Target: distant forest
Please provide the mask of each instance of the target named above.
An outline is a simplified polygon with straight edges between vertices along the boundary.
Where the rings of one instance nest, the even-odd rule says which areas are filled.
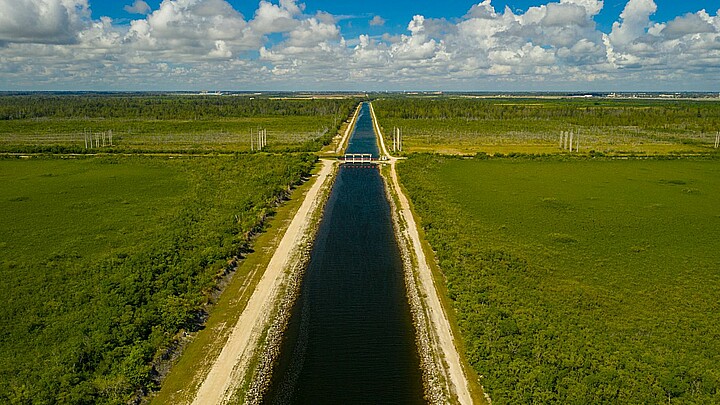
[[[280,99],[221,96],[190,96],[100,95],[29,95],[25,96],[0,96],[0,120],[44,118],[127,118],[169,120],[196,120],[217,118],[271,116],[314,116],[341,115],[358,103],[352,99]]]

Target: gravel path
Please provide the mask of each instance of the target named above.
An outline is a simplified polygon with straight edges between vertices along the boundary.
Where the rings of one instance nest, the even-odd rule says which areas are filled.
[[[269,314],[275,301],[285,276],[285,269],[290,265],[289,261],[293,252],[301,242],[304,234],[310,225],[313,209],[317,206],[322,186],[332,173],[333,161],[323,160],[321,169],[315,182],[307,193],[304,200],[285,233],[256,288],[234,327],[228,340],[199,389],[193,402],[197,405],[224,404],[230,399],[247,370],[248,363],[258,342],[261,332],[269,320]]]
[[[345,131],[344,135],[340,141],[335,151],[336,154],[338,154],[344,149],[347,142],[352,132],[355,127],[355,122],[357,119],[362,106],[362,104],[359,104],[356,109]]]

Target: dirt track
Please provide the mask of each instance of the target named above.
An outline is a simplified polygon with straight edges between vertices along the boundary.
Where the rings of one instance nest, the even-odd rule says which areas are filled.
[[[322,187],[332,172],[334,162],[323,159],[321,169],[315,182],[307,193],[303,202],[286,231],[256,288],[234,327],[228,340],[199,389],[192,404],[200,405],[225,403],[230,399],[247,370],[248,363],[251,358],[265,324],[269,321],[269,314],[285,276],[285,269],[289,266],[289,261],[310,225],[313,209],[317,207]]]
[[[347,142],[355,126],[355,121],[357,120],[362,104],[357,106],[357,107],[353,115],[346,128],[345,132],[336,149],[334,153],[338,154],[344,149]]]

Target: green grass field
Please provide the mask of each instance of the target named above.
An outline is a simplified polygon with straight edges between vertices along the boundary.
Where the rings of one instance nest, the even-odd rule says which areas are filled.
[[[268,131],[268,150],[282,150],[299,147],[318,138],[333,130],[334,117],[295,116],[291,117],[256,117],[228,119],[188,120],[100,119],[67,119],[17,120],[0,123],[0,148],[9,151],[20,150],[27,145],[48,147],[57,145],[85,149],[85,131],[95,134],[112,131],[113,135],[113,147],[106,136],[105,147],[90,149],[97,151],[215,151],[224,152],[247,151],[251,149],[251,132],[256,134],[260,127]]]
[[[560,131],[570,131],[580,135],[580,153],[594,151],[612,154],[665,154],[671,152],[697,153],[710,151],[714,143],[716,132],[720,130],[720,101],[603,100],[530,98],[526,99],[480,99],[441,97],[429,98],[381,99],[373,103],[386,140],[392,146],[392,128],[402,128],[404,137],[404,152],[437,152],[449,154],[500,153],[560,153]]]
[[[256,155],[237,157],[160,158],[144,157],[115,157],[72,159],[48,158],[0,160],[0,253],[0,360],[0,403],[127,403],[131,397],[154,387],[158,367],[183,331],[197,330],[205,318],[205,305],[215,297],[218,281],[227,272],[229,260],[250,250],[252,234],[263,229],[266,218],[311,169],[315,158],[310,155]]]
[[[720,160],[690,160],[494,159],[486,160],[417,155],[399,165],[399,172],[444,274],[469,360],[495,403],[720,403],[720,310],[717,293],[720,283]]]
[[[267,151],[316,151],[329,142],[357,103],[354,98],[326,99],[274,99],[263,96],[257,98],[224,96],[130,95],[71,95],[57,96],[41,95],[19,96],[0,96],[0,152],[64,152],[81,153],[104,152],[242,152],[251,150],[251,134],[263,129],[267,131]],[[100,141],[101,146],[86,148],[86,138],[91,135]],[[112,131],[112,146],[108,137]]]

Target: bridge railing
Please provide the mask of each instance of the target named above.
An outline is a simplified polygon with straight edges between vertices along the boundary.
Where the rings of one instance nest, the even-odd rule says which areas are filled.
[[[348,163],[367,163],[372,162],[377,159],[373,159],[372,154],[366,153],[356,153],[354,154],[345,154],[343,158],[344,161]]]

